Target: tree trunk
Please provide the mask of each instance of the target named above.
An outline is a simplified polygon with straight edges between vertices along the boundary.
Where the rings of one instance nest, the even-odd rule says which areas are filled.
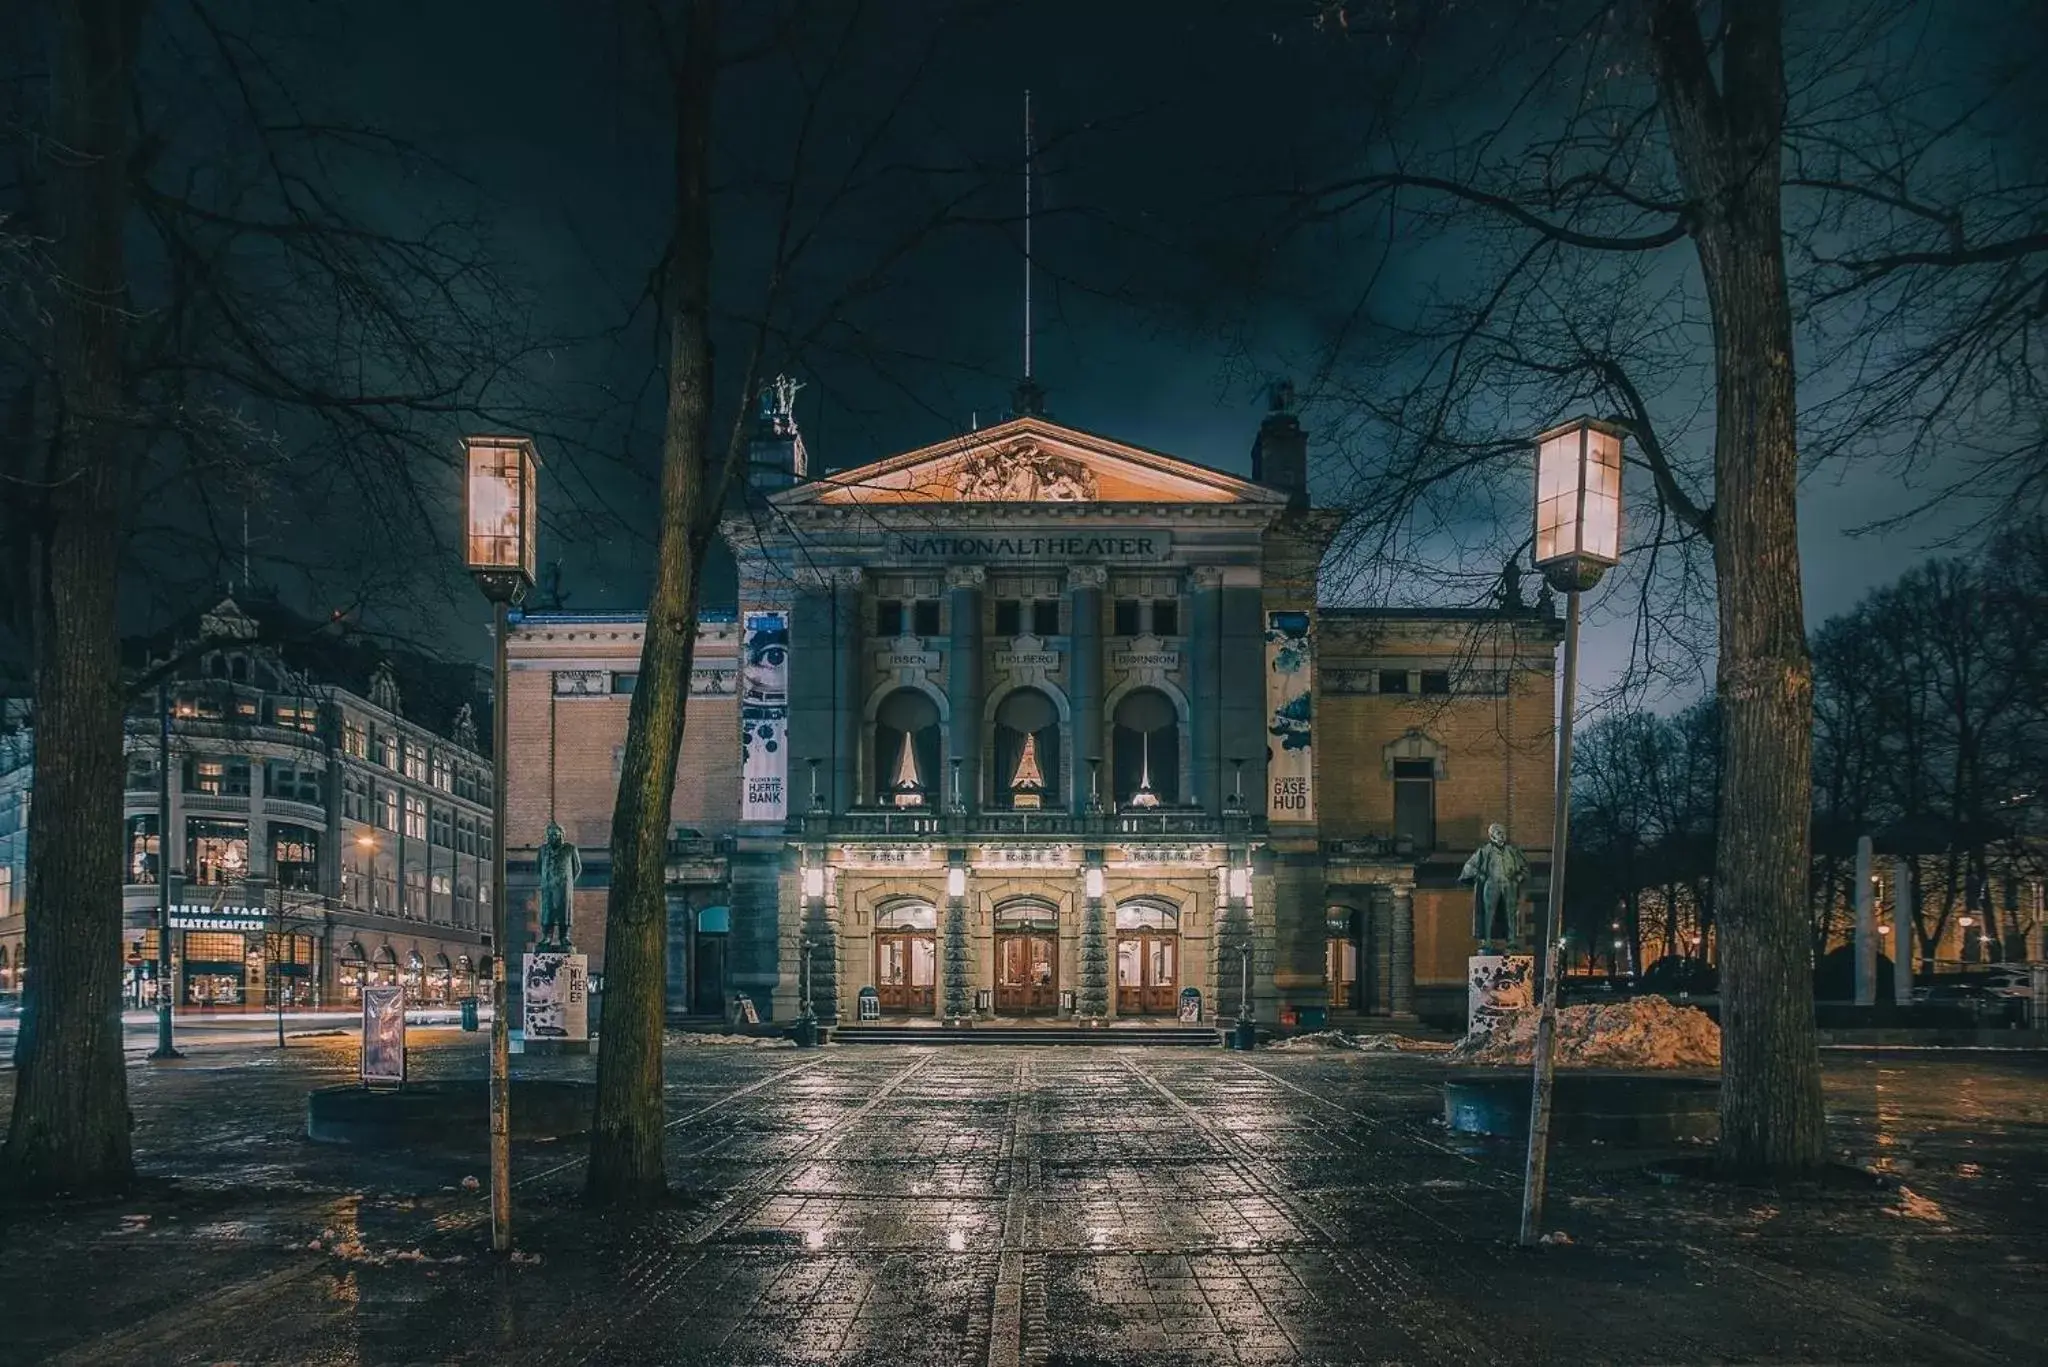
[[[1782,17],[1777,0],[1730,0],[1723,6],[1722,67],[1718,89],[1693,0],[1651,0],[1651,45],[1679,174],[1695,218],[1693,230],[1714,330],[1716,360],[1715,547],[1719,616],[1717,691],[1724,731],[1715,883],[1720,923],[1723,1060],[1720,1156],[1725,1169],[1743,1175],[1790,1175],[1818,1168],[1825,1159],[1825,1133],[1814,1018],[1808,897],[1811,807],[1812,673],[1805,635],[1796,508],[1797,456],[1792,335],[1780,229],[1783,76]]]
[[[695,0],[689,8],[675,86],[675,221],[663,282],[663,314],[667,322],[667,385],[656,574],[648,609],[639,677],[631,703],[611,839],[612,871],[606,911],[606,998],[586,1191],[593,1202],[630,1204],[665,1192],[662,1053],[666,962],[665,866],[671,808],[697,629],[701,563],[715,493],[705,488],[711,403],[709,146],[717,23],[716,0]]]
[[[35,748],[27,876],[24,1014],[16,1049],[17,1080],[10,1130],[0,1158],[0,1186],[40,1194],[117,1191],[133,1179],[120,1012],[123,701],[116,599],[120,547],[118,494],[130,447],[124,380],[126,281],[122,238],[128,205],[129,103],[141,5],[133,0],[70,0],[58,9],[50,139],[43,164],[56,283],[51,299],[59,412],[30,557],[35,688]]]

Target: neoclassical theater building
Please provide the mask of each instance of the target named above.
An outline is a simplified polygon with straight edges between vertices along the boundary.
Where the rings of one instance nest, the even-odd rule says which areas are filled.
[[[785,398],[764,400],[745,504],[722,528],[739,568],[737,610],[704,615],[691,685],[669,863],[669,1003],[675,1015],[729,1013],[745,995],[764,1019],[790,1020],[807,997],[827,1023],[868,1015],[960,1019],[1233,1018],[1247,1003],[1270,1026],[1374,1016],[1462,1023],[1472,898],[1456,874],[1493,821],[1531,856],[1531,902],[1545,896],[1552,804],[1554,615],[1521,602],[1510,575],[1495,603],[1482,609],[1354,609],[1320,602],[1319,574],[1341,516],[1308,505],[1305,431],[1279,402],[1256,433],[1249,480],[1053,422],[1034,411],[930,447],[816,478]],[[600,976],[610,813],[642,636],[640,616],[527,612],[510,638],[508,850],[514,953],[533,929],[532,854],[552,819],[583,851],[576,938]]]

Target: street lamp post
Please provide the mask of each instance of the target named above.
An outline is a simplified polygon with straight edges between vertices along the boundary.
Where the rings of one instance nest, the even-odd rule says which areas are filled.
[[[1549,902],[1519,1243],[1537,1244],[1546,1188],[1548,1140],[1554,1079],[1554,1046],[1569,825],[1571,765],[1581,598],[1619,560],[1622,488],[1622,431],[1617,425],[1579,417],[1536,438],[1534,561],[1552,587],[1568,596],[1558,740]]]
[[[157,1020],[157,1044],[149,1057],[154,1060],[180,1059],[183,1055],[174,1046],[173,1029],[172,960],[170,944],[170,894],[168,854],[171,848],[170,811],[171,716],[167,685],[159,683],[157,693],[160,750],[159,761],[159,797],[156,872],[158,888],[156,998]]]
[[[493,737],[492,956],[489,1103],[492,1247],[500,1254],[511,1252],[509,1145],[509,1023],[506,1005],[507,897],[505,884],[507,737],[507,637],[509,610],[533,585],[536,562],[538,458],[531,440],[522,437],[478,436],[467,439],[465,466],[465,565],[494,609]]]

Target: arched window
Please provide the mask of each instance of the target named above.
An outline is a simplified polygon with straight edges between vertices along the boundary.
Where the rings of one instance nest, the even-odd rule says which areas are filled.
[[[937,915],[935,907],[927,902],[904,901],[891,904],[876,913],[874,926],[877,931],[916,931],[935,932],[937,927]]]
[[[917,807],[934,805],[939,788],[940,744],[939,710],[931,698],[917,689],[901,688],[885,696],[877,710],[875,733],[874,801],[879,805]]]
[[[1411,730],[1382,749],[1385,772],[1393,785],[1394,837],[1410,841],[1414,849],[1424,851],[1434,849],[1436,842],[1434,793],[1436,781],[1444,776],[1444,755],[1441,745],[1420,731]]]
[[[996,933],[1017,933],[1030,932],[1055,933],[1057,924],[1057,909],[1054,904],[1039,898],[1017,898],[1000,904],[993,910]]]
[[[1119,903],[1115,911],[1115,927],[1119,932],[1145,930],[1178,932],[1178,908],[1169,902],[1146,899]]]
[[[1155,688],[1138,688],[1123,696],[1115,709],[1113,735],[1113,791],[1116,808],[1142,808],[1178,803],[1180,796],[1178,715],[1171,698]]]
[[[1039,689],[1024,687],[1008,693],[997,708],[994,741],[994,765],[990,780],[992,805],[999,808],[1033,809],[1059,806],[1060,734],[1058,711],[1051,698]]]

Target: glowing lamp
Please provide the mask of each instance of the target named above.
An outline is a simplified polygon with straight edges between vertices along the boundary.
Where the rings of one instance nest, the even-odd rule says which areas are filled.
[[[1249,892],[1249,869],[1242,867],[1235,867],[1230,870],[1229,881],[1229,895],[1234,898],[1245,898]]]
[[[490,596],[514,599],[533,584],[536,570],[538,458],[532,441],[523,437],[477,436],[466,439],[465,516],[465,564]]]
[[[825,895],[825,870],[820,866],[809,866],[803,870],[804,895],[810,899],[819,899]]]
[[[1589,418],[1578,418],[1537,437],[1534,562],[1558,591],[1575,592],[1592,588],[1619,559],[1622,499],[1622,432],[1617,426]]]
[[[948,869],[947,876],[947,895],[952,898],[964,897],[966,893],[966,869],[957,865]]]
[[[1091,866],[1084,871],[1084,890],[1087,897],[1093,899],[1099,899],[1104,896],[1105,886],[1104,872],[1101,868]]]

